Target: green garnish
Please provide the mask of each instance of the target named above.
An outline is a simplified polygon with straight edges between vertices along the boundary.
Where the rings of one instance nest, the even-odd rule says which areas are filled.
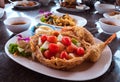
[[[47,49],[44,48],[40,48],[40,50],[42,53]]]
[[[14,54],[15,52],[19,53],[17,55],[25,57],[30,57],[32,55],[31,52],[25,52],[24,49],[20,48],[17,44],[11,43],[13,44],[10,44],[8,49],[11,54]]]
[[[46,21],[45,16],[43,16],[39,19],[43,22],[45,22]]]
[[[76,45],[77,45],[78,41],[74,38],[72,38],[72,43]]]
[[[13,54],[18,51],[18,47],[17,49],[18,45],[16,44],[10,44],[8,49],[11,54]]]

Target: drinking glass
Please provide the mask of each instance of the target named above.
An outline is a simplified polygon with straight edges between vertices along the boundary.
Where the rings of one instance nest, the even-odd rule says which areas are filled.
[[[120,0],[116,0],[115,3],[115,9],[118,11],[120,11]]]

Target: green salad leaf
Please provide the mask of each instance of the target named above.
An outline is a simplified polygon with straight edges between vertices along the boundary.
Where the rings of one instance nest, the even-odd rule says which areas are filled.
[[[18,45],[16,44],[10,44],[8,49],[11,54],[13,54],[18,51],[18,47],[17,49]]]

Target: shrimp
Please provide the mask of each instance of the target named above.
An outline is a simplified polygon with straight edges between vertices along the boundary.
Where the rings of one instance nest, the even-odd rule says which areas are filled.
[[[96,62],[101,56],[102,51],[103,51],[108,44],[112,42],[112,41],[116,36],[115,32],[113,35],[108,38],[105,42],[97,43],[89,47],[88,52],[87,50],[87,54],[89,54],[88,59],[92,62]]]

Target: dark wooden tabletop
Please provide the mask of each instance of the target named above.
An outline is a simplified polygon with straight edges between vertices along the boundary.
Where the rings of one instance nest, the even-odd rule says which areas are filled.
[[[5,11],[5,13],[3,17],[0,20],[0,82],[48,82],[46,81],[55,82],[69,82],[71,81],[63,80],[47,76],[33,71],[26,68],[21,65],[20,65],[8,57],[5,52],[4,47],[6,42],[11,38],[13,33],[7,30],[3,22],[6,18],[17,16],[26,16],[32,19],[39,14],[39,10],[50,11],[55,11],[63,13],[67,13],[83,17],[87,19],[87,25],[84,27],[86,28],[97,38],[103,41],[105,41],[110,35],[103,33],[105,32],[99,31],[101,29],[96,24],[100,18],[104,16],[102,14],[98,14],[94,9],[91,9],[87,11],[81,12],[71,12],[65,11],[59,8],[57,4],[51,3],[48,5],[50,6],[44,7],[41,6],[41,7],[29,10],[23,10],[13,9],[12,5],[6,4]],[[113,42],[109,44],[109,46],[112,52],[112,62],[109,68],[106,73],[99,77],[91,80],[85,81],[86,82],[120,82],[120,40],[118,36]],[[32,26],[35,25],[34,20]]]

